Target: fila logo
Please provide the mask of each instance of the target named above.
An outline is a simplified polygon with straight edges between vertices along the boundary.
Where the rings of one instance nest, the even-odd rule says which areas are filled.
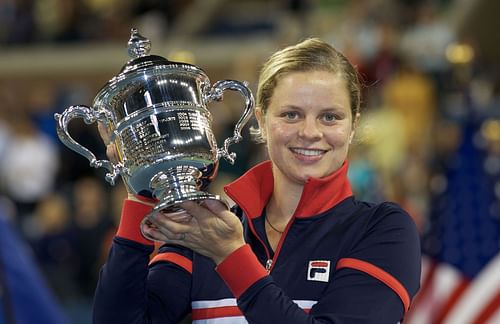
[[[326,260],[312,260],[314,261],[309,261],[309,264],[307,274],[307,280],[312,281],[316,281],[327,282],[329,281],[330,265],[330,261]]]

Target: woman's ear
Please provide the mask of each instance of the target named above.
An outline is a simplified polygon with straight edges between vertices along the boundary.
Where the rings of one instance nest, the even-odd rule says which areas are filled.
[[[265,126],[264,128],[265,122],[265,115],[261,107],[259,106],[257,106],[254,111],[257,122],[262,135],[264,136],[264,132]]]
[[[355,131],[357,127],[359,121],[360,115],[359,111],[355,116],[352,124],[352,128],[351,133],[349,137],[349,144],[353,144],[352,143],[355,133]]]
[[[262,107],[258,106],[256,107],[255,108],[255,119],[256,117],[258,124],[259,122],[259,126],[261,129],[264,125],[264,111],[262,111]]]
[[[256,106],[254,112],[256,118],[259,124],[259,128],[261,126],[261,122],[263,117],[263,112],[261,107],[260,106]]]

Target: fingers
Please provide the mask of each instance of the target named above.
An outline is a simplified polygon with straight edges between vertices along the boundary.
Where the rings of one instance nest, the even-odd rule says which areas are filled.
[[[113,143],[106,145],[106,154],[108,158],[113,164],[117,164],[119,161],[118,154],[115,146]]]
[[[180,211],[168,213],[164,213],[162,212],[165,217],[169,218],[169,219],[179,223],[189,223],[193,217],[184,210],[180,210]]]
[[[205,217],[210,216],[210,214],[219,214],[222,212],[227,210],[222,203],[214,199],[206,199],[200,204],[196,202],[192,201],[186,201],[179,205],[188,213],[197,219]]]
[[[98,130],[101,137],[103,141],[106,146],[106,154],[108,158],[113,164],[117,164],[119,161],[118,153],[115,145],[111,141],[111,134],[106,124],[101,122],[98,122]]]
[[[170,242],[174,241],[185,240],[189,235],[189,233],[193,231],[193,227],[189,223],[183,222],[178,222],[168,217],[169,214],[156,213],[148,217],[148,221],[144,222],[147,228],[144,231],[149,234],[150,233],[156,237],[161,237],[163,241]],[[180,213],[175,213],[173,214],[179,217]]]
[[[151,240],[156,241],[166,242],[173,243],[177,243],[186,239],[187,234],[185,233],[175,234],[169,233],[168,235],[163,232],[156,227],[152,225],[144,225],[142,231],[145,237]]]
[[[159,231],[159,230],[155,225],[150,222],[146,221],[141,227],[141,229],[143,236],[150,240],[157,241],[165,242],[165,241],[169,240],[163,233]]]
[[[100,122],[98,122],[98,130],[101,137],[104,143],[107,145],[110,143],[110,136],[108,128],[104,123]]]

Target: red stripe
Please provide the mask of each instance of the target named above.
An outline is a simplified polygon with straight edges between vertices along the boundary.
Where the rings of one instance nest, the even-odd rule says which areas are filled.
[[[263,277],[267,276],[267,272],[261,264],[251,249],[250,245],[246,244],[233,252],[220,263],[216,268],[217,273],[220,275],[230,289],[234,296],[237,298],[252,285]]]
[[[465,291],[469,285],[469,280],[462,278],[457,286],[456,286],[454,291],[450,295],[447,300],[443,304],[443,305],[439,310],[436,315],[433,319],[433,323],[442,323],[452,308],[454,308],[455,304],[459,299]]]
[[[243,316],[242,312],[241,312],[237,306],[221,306],[223,307],[218,307],[198,309],[192,309],[192,320],[200,320],[216,318],[224,317],[239,316]]]
[[[151,211],[152,207],[136,201],[126,199],[123,203],[122,213],[118,230],[116,235],[120,237],[135,241],[142,244],[147,245],[153,246],[154,242],[145,238],[142,234],[140,229],[140,225],[144,217],[147,213]]]
[[[410,304],[410,298],[408,293],[402,284],[390,274],[378,267],[372,264],[365,261],[360,260],[351,258],[343,258],[338,261],[336,269],[346,268],[350,268],[358,270],[366,273],[376,278],[384,283],[389,287],[399,296],[403,303],[405,312],[407,312],[409,308]]]
[[[314,267],[328,267],[328,263],[323,261],[318,261],[316,262],[311,262],[311,266]]]
[[[497,291],[497,293],[479,314],[476,318],[472,323],[475,324],[483,324],[487,322],[490,317],[500,309],[500,291]]]
[[[163,261],[167,261],[175,264],[183,268],[190,273],[192,273],[192,261],[189,259],[183,256],[176,253],[170,252],[167,252],[163,253],[157,254],[154,258],[153,257],[149,264],[151,265],[157,262]]]

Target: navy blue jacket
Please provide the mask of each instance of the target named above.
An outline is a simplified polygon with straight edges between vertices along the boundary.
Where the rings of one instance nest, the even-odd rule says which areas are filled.
[[[179,246],[164,245],[152,259],[153,243],[141,236],[138,224],[150,208],[145,205],[131,201],[125,201],[121,223],[107,262],[101,272],[94,305],[94,323],[177,323],[190,313],[194,323],[395,323],[402,320],[419,286],[420,272],[420,250],[418,233],[410,216],[394,203],[371,204],[354,200],[347,176],[347,162],[335,173],[324,179],[311,179],[306,183],[300,202],[274,253],[266,239],[263,212],[273,189],[271,164],[267,161],[253,168],[240,178],[225,188],[226,192],[237,204],[236,213],[241,216],[247,245],[235,251],[216,267],[210,259]]]

